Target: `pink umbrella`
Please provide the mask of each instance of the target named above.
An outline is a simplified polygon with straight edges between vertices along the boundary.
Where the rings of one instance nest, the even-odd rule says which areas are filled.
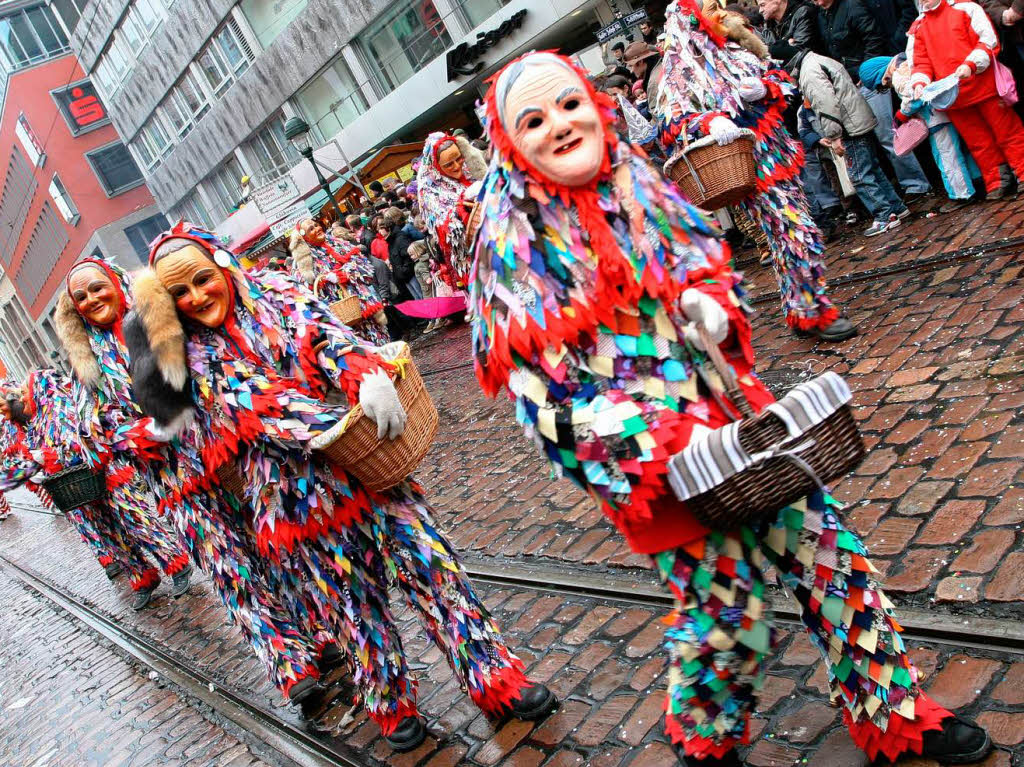
[[[407,316],[426,319],[436,319],[459,313],[465,313],[467,306],[466,293],[460,292],[452,296],[427,298],[423,299],[406,301],[395,305],[397,309]]]

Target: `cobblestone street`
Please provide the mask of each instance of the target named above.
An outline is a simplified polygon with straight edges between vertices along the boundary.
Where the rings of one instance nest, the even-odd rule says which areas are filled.
[[[755,345],[765,380],[778,391],[827,369],[843,374],[855,393],[855,411],[871,450],[866,461],[835,488],[850,525],[864,536],[898,608],[909,607],[908,642],[931,695],[941,704],[985,724],[999,747],[984,767],[1024,765],[1024,414],[1024,309],[1021,304],[1024,243],[1014,240],[1024,223],[1024,200],[1004,205],[976,205],[944,218],[919,217],[879,240],[845,237],[829,250],[834,299],[861,329],[858,338],[834,347],[796,338],[781,326],[771,274],[741,253],[757,309]],[[479,590],[534,679],[547,682],[563,701],[559,712],[544,722],[489,723],[460,691],[440,653],[427,644],[408,610],[399,613],[431,735],[417,751],[394,756],[362,712],[340,726],[335,745],[361,764],[424,767],[464,764],[482,767],[667,766],[677,762],[661,731],[665,660],[662,645],[664,608],[644,602],[481,583]],[[417,474],[453,541],[473,568],[581,579],[601,575],[608,583],[653,585],[646,559],[631,554],[612,528],[568,482],[555,482],[522,436],[508,401],[483,398],[470,366],[467,328],[460,327],[418,341],[417,362],[442,416],[436,444]],[[257,764],[279,758],[239,741],[171,690],[158,685],[20,582],[0,559],[0,704],[3,708],[0,765]],[[15,514],[0,525],[0,554],[89,605],[287,722],[298,723],[226,617],[207,580],[197,575],[189,595],[174,602],[163,584],[151,609],[134,614],[124,578],[110,584],[67,521],[41,513],[31,494],[9,493]],[[818,654],[793,621],[782,620],[783,639],[770,671],[745,761],[757,767],[867,767],[827,701],[827,687]],[[927,623],[945,626],[950,639],[922,639],[916,628]],[[784,618],[793,615],[783,593],[769,595]],[[906,767],[938,767],[934,761],[910,760]],[[1000,642],[989,642],[984,632],[999,629]]]

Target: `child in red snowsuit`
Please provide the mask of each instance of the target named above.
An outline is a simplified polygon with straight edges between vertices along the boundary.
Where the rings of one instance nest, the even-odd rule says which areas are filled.
[[[1013,109],[1000,98],[996,87],[994,59],[999,47],[996,32],[981,6],[972,2],[953,2],[949,0],[922,0],[922,15],[911,26],[907,50],[912,72],[911,85],[915,98],[930,82],[954,75],[960,78],[959,95],[947,114],[966,144],[981,170],[989,200],[1006,196],[1007,189],[1001,186],[999,166],[1007,162],[1019,180],[1024,179],[1024,127]]]

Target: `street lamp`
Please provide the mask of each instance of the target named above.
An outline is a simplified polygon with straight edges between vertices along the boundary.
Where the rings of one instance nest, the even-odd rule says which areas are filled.
[[[310,136],[310,127],[305,120],[298,116],[288,118],[284,129],[285,137],[302,156],[310,162],[313,167],[320,186],[332,204],[337,214],[338,223],[343,223],[344,218],[341,209],[331,192],[329,184],[320,170],[320,166],[313,157],[313,148]]]

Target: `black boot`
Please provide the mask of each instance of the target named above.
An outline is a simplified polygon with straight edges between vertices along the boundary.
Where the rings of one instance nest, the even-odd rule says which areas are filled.
[[[188,591],[190,584],[190,578],[193,572],[193,568],[190,563],[183,569],[172,576],[172,597],[177,598],[181,597]]]
[[[336,643],[332,642],[325,645],[321,652],[317,667],[322,677],[344,665],[346,661],[346,656]]]
[[[686,756],[681,746],[675,746],[677,757],[680,764],[686,767],[744,767],[744,763],[735,750],[731,750],[721,758],[710,757],[702,759]]]
[[[158,583],[146,588],[140,589],[135,592],[135,596],[131,606],[133,610],[140,611],[146,607],[150,602],[153,594],[159,585],[159,581]]]
[[[299,704],[322,689],[315,678],[309,677],[303,677],[295,682],[288,691],[288,697],[290,702],[294,704]]]
[[[114,580],[117,576],[121,574],[122,570],[120,566],[117,562],[112,562],[104,567],[105,573],[109,580]]]
[[[922,737],[923,742],[922,757],[935,759],[945,765],[973,764],[982,760],[991,752],[993,745],[987,732],[978,725],[958,717],[951,717],[944,720],[942,730],[933,730],[925,732]]]
[[[384,739],[395,752],[403,753],[413,750],[423,743],[427,733],[426,728],[422,720],[416,716],[410,716],[401,720],[394,731]]]
[[[826,328],[812,328],[808,330],[797,328],[793,329],[794,334],[798,336],[805,337],[814,336],[821,340],[829,342],[837,342],[849,339],[857,334],[857,329],[847,318],[840,316],[831,323]]]
[[[531,721],[542,719],[554,711],[558,704],[557,698],[547,687],[541,684],[530,684],[520,690],[519,697],[512,701],[510,713],[517,719]]]

